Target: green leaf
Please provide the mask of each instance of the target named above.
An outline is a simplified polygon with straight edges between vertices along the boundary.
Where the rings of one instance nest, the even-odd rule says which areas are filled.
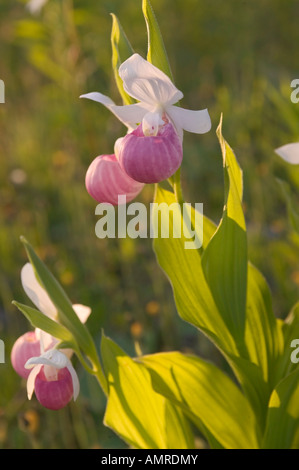
[[[250,360],[261,367],[264,381],[268,384],[269,394],[276,384],[282,377],[277,377],[277,363],[284,351],[284,341],[280,323],[275,317],[273,312],[271,294],[268,286],[265,280],[261,274],[253,265],[249,263],[248,268],[247,310],[245,339]]]
[[[277,366],[277,371],[280,379],[284,377],[294,370],[297,366],[297,364],[292,362],[290,359],[291,354],[293,350],[291,344],[293,340],[299,338],[299,302],[293,306],[290,312],[285,321],[280,321],[281,329],[283,336],[284,340],[284,344],[283,353]]]
[[[22,312],[32,325],[33,327],[38,328],[48,333],[54,337],[70,344],[73,342],[72,336],[66,328],[60,324],[54,321],[42,313],[35,309],[15,301],[12,303]]]
[[[259,344],[250,336],[255,334],[254,328],[264,328],[259,324],[254,326],[254,321],[268,323],[266,319],[259,319],[259,308],[268,309],[262,306],[264,293],[258,293],[260,285],[250,271],[249,289],[256,298],[250,296],[249,308],[254,312],[255,318],[246,325],[246,345],[251,347],[250,358],[247,353],[242,358],[234,340],[216,305],[203,272],[201,261],[201,254],[199,250],[185,249],[185,237],[174,237],[173,233],[177,234],[181,230],[182,218],[178,205],[174,205],[176,201],[174,194],[158,186],[155,196],[155,204],[152,213],[155,237],[154,242],[154,248],[158,262],[168,277],[171,283],[178,312],[182,319],[192,324],[206,334],[216,345],[225,357],[230,365],[260,419],[261,429],[264,425],[265,415],[270,392],[262,367],[257,359]],[[208,219],[203,216],[203,254],[215,231],[215,225]],[[169,220],[169,238],[163,238],[161,229]],[[173,216],[169,218],[169,209],[173,207]],[[161,212],[161,220],[159,221],[157,212]],[[195,217],[193,208],[192,213],[193,225]],[[200,238],[200,227],[197,234]],[[272,346],[265,346],[271,349]],[[260,357],[263,363],[264,358]],[[194,228],[198,228],[196,223]]]
[[[147,60],[166,74],[173,82],[173,78],[166,51],[163,40],[158,23],[155,16],[153,9],[149,0],[142,0],[142,9],[144,17],[146,22],[148,37],[148,45]]]
[[[273,392],[270,399],[266,430],[264,439],[263,448],[270,449],[299,449],[299,368],[298,368],[279,383]]]
[[[150,370],[155,390],[183,409],[203,432],[208,431],[207,438],[211,436],[226,449],[251,449],[258,448],[257,426],[254,414],[247,400],[240,390],[228,376],[215,366],[194,356],[188,356],[175,352],[173,353],[163,353],[139,358]]]
[[[88,357],[96,358],[97,356],[94,344],[89,332],[84,324],[82,324],[74,310],[69,299],[61,286],[37,255],[32,247],[24,237],[20,237],[25,247],[29,259],[33,267],[37,279],[48,294],[57,309],[59,322],[65,326],[72,334],[78,344]]]
[[[117,86],[118,90],[121,95],[124,104],[132,104],[136,101],[126,93],[124,89],[122,80],[119,75],[118,70],[122,62],[123,62],[135,53],[117,17],[113,14],[111,14],[112,18],[111,44],[112,46],[112,65]]]
[[[225,187],[225,201],[222,219],[218,228],[204,252],[202,259],[203,270],[214,299],[223,320],[234,337],[241,353],[245,355],[244,346],[244,340],[246,316],[247,267],[247,240],[245,222],[242,207],[242,195],[243,189],[242,172],[232,150],[222,136],[222,119],[221,119],[217,132],[223,156]]]
[[[104,419],[104,423],[112,429],[129,444],[135,448],[146,449],[180,449],[193,448],[194,444],[190,429],[182,413],[173,406],[162,396],[154,391],[152,387],[150,374],[144,365],[136,362],[124,353],[114,342],[102,335],[101,349],[105,372],[109,386],[108,401]]]
[[[182,319],[197,327],[207,334],[222,350],[229,351],[234,355],[237,351],[232,336],[220,315],[207,283],[202,269],[200,252],[196,249],[186,249],[185,243],[187,239],[183,236],[182,226],[183,222],[180,207],[176,202],[174,194],[157,186],[152,213],[154,232],[154,249],[159,263],[171,282],[178,312]],[[162,238],[163,231],[169,222],[169,238]],[[206,220],[204,217],[203,228],[204,234]],[[181,232],[181,237],[175,236]],[[207,242],[205,235],[203,243]],[[208,222],[209,229],[212,223]]]

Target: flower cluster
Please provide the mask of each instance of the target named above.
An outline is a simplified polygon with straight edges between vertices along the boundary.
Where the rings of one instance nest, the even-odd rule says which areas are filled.
[[[70,361],[73,351],[69,349],[57,350],[58,340],[41,329],[34,329],[36,330],[27,332],[17,339],[13,346],[11,353],[11,362],[14,369],[19,375],[27,380],[27,390],[28,398],[31,399],[34,391],[39,402],[45,407],[53,410],[57,410],[62,408],[68,404],[72,398],[76,401],[79,391],[79,381],[76,373]],[[55,307],[48,295],[36,278],[32,265],[28,263],[22,268],[21,275],[21,279],[24,290],[30,299],[41,312],[52,320],[57,321],[57,312]],[[90,308],[76,303],[73,308],[81,322],[85,323],[91,311]]]
[[[211,127],[211,121],[207,109],[196,111],[187,110],[175,105],[183,96],[182,92],[177,89],[167,75],[137,54],[133,54],[129,59],[122,63],[119,69],[119,75],[122,79],[125,92],[134,99],[136,103],[122,106],[118,106],[108,97],[97,92],[81,95],[81,98],[86,98],[99,102],[108,108],[128,129],[127,134],[116,141],[114,148],[114,154],[98,156],[91,164],[86,175],[86,189],[95,200],[116,205],[119,195],[126,195],[127,202],[133,199],[147,183],[158,183],[171,177],[181,166],[183,155],[183,130],[199,134],[208,132]]]

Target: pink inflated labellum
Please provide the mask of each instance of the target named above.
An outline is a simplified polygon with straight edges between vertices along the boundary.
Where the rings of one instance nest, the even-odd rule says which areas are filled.
[[[121,167],[115,155],[102,155],[97,157],[90,165],[86,174],[85,182],[88,193],[97,201],[101,203],[109,203],[114,205],[118,205],[118,196],[122,195],[126,195],[126,202],[128,202],[135,198],[140,192],[144,186],[141,182],[136,181],[126,174]]]
[[[18,338],[14,344],[11,353],[11,362],[14,369],[20,376],[27,379],[31,371],[24,367],[26,362],[31,358],[40,354],[40,341],[37,336],[35,331],[27,332]]]
[[[34,391],[39,402],[45,407],[54,410],[60,409],[67,405],[72,398],[76,400],[79,393],[80,386],[77,374],[70,361],[67,355],[56,349],[51,349],[36,357],[29,359],[25,365],[26,369],[31,369],[27,382],[27,394],[29,399],[31,399]]]
[[[165,180],[174,174],[180,166],[182,161],[183,156],[182,143],[172,124],[168,123],[158,127],[159,129],[156,135],[144,135],[142,125],[132,132],[124,137],[120,145],[118,157],[121,166],[128,175],[135,180],[144,183],[156,183]]]
[[[53,410],[58,410],[66,406],[71,400],[73,396],[73,386],[71,374],[67,368],[59,369],[55,369],[51,366],[45,366],[42,367],[35,379],[35,394],[40,404],[46,408]]]

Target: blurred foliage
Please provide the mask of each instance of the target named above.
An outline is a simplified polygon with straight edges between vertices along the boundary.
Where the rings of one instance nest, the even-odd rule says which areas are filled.
[[[31,16],[24,0],[12,0],[0,4],[0,77],[5,83],[5,104],[0,105],[1,136],[0,141],[0,337],[6,341],[6,363],[0,365],[0,448],[63,448],[118,447],[123,445],[102,423],[105,401],[98,398],[98,387],[94,379],[79,369],[82,390],[77,404],[55,413],[40,409],[35,399],[27,403],[25,385],[10,367],[9,356],[13,341],[28,329],[28,323],[11,304],[12,299],[27,303],[20,281],[20,270],[27,258],[18,237],[24,235],[62,283],[74,303],[83,303],[92,307],[93,313],[87,324],[94,336],[99,335],[101,328],[131,354],[136,349],[146,353],[169,350],[193,351],[218,362],[223,360],[202,335],[194,336],[192,329],[177,317],[169,283],[159,268],[152,250],[152,240],[97,239],[94,232],[96,203],[87,194],[84,184],[85,173],[91,161],[99,154],[113,152],[114,141],[126,130],[103,106],[77,99],[80,94],[98,90],[120,102],[112,72],[110,36],[112,21],[111,12],[116,14],[136,51],[145,56],[147,47],[145,26],[140,0],[49,0],[39,15]],[[299,187],[299,167],[286,165],[274,152],[274,148],[299,139],[299,106],[290,102],[291,82],[298,72],[297,56],[299,3],[295,0],[230,1],[210,0],[152,0],[153,6],[161,28],[177,87],[184,92],[183,106],[190,109],[209,108],[213,125],[211,133],[201,136],[186,134],[184,139],[183,184],[186,201],[203,202],[205,215],[218,222],[222,212],[223,190],[221,154],[215,134],[220,112],[224,112],[224,133],[233,148],[244,171],[244,204],[248,229],[250,258],[264,274],[272,290],[275,314],[283,319],[298,298],[299,274],[298,255],[299,239],[288,223],[286,205],[276,177],[288,181],[295,192]],[[147,186],[138,199],[149,204],[153,196],[153,187]]]

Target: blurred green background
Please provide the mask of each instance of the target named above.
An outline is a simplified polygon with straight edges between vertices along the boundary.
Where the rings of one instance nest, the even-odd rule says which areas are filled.
[[[102,424],[105,402],[94,379],[77,367],[81,383],[81,393],[78,402],[56,413],[41,409],[36,399],[27,402],[25,385],[11,368],[9,357],[13,342],[31,326],[11,304],[13,298],[29,304],[20,284],[20,269],[27,260],[19,236],[26,237],[62,284],[73,302],[91,305],[93,313],[87,323],[95,339],[99,337],[101,328],[132,355],[137,342],[144,353],[176,349],[195,352],[223,365],[219,355],[204,338],[177,317],[170,285],[155,261],[151,240],[98,240],[94,231],[97,219],[94,213],[96,203],[86,192],[84,182],[86,171],[91,161],[99,154],[112,153],[114,142],[126,129],[101,105],[77,98],[83,93],[98,91],[108,95],[120,104],[111,67],[111,11],[117,15],[137,53],[146,56],[147,38],[140,0],[49,0],[39,15],[30,15],[25,1],[7,0],[0,4],[0,77],[5,83],[5,104],[0,104],[0,202],[0,338],[5,341],[6,363],[0,365],[0,448],[113,448],[125,445]],[[299,274],[298,237],[290,228],[284,199],[276,178],[286,179],[298,196],[299,168],[287,165],[273,152],[276,147],[299,140],[299,105],[291,102],[291,80],[299,77],[298,49],[299,39],[299,3],[295,0],[221,0],[152,0],[168,53],[177,86],[184,94],[183,106],[190,109],[209,108],[213,125],[210,133],[200,136],[185,133],[182,174],[185,199],[190,202],[203,202],[205,215],[219,223],[223,202],[222,158],[215,133],[220,117],[224,113],[223,134],[233,148],[244,171],[244,206],[248,230],[250,258],[264,274],[271,288],[275,314],[283,319],[298,298]],[[147,186],[138,199],[149,204],[153,196],[153,187]]]

